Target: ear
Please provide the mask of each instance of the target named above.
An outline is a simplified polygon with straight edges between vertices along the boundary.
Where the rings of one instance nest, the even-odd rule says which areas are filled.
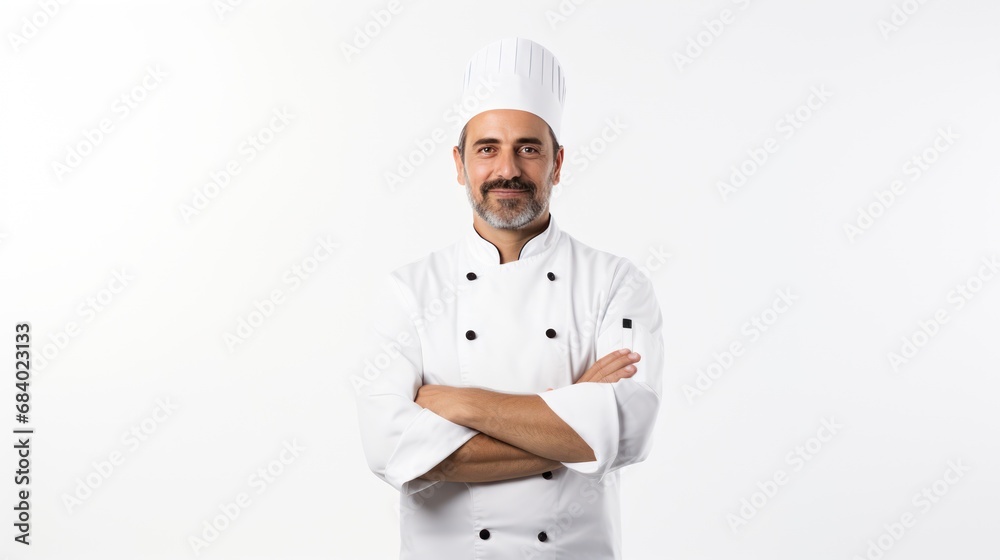
[[[456,168],[457,180],[460,185],[465,185],[465,172],[463,163],[457,145],[453,149],[453,156]]]
[[[561,169],[564,157],[564,148],[560,146],[557,153],[555,160],[555,164],[552,177],[553,177],[552,181],[553,185],[559,184],[561,173]]]
[[[458,179],[458,185],[465,185],[465,165],[462,161],[462,155],[458,153],[458,146],[456,146],[451,149],[451,155],[455,160],[455,173],[457,174],[456,179]]]

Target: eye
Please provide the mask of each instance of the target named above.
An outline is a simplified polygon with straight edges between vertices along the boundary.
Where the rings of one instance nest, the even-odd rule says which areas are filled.
[[[530,150],[529,154],[530,153],[535,154],[540,153],[539,150],[532,146],[526,146],[522,147],[522,150]]]
[[[478,151],[482,153],[485,150],[491,150],[495,149],[494,147],[490,146],[482,146]]]

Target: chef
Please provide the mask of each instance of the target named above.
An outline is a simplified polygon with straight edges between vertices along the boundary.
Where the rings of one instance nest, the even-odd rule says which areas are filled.
[[[664,349],[661,312],[651,282],[630,260],[588,246],[561,229],[548,206],[552,189],[558,182],[565,152],[557,142],[566,90],[564,72],[550,50],[524,38],[507,38],[486,46],[471,59],[465,74],[465,92],[475,92],[479,104],[464,126],[454,153],[458,182],[463,185],[473,210],[472,222],[457,242],[386,274],[377,288],[363,368],[352,373],[364,450],[371,471],[400,492],[401,560],[621,559],[620,482],[622,467],[644,460],[649,455],[660,399]]]

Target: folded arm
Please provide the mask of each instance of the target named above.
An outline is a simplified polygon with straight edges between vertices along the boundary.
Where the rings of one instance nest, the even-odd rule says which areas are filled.
[[[592,461],[595,457],[591,447],[536,394],[510,394],[478,388],[425,385],[419,389],[416,402],[452,422],[488,435],[536,456],[561,462],[573,462]]]
[[[584,451],[586,461],[594,461],[595,457],[589,444],[580,444],[580,437],[573,428],[568,435],[564,428],[565,423],[552,420],[553,413],[538,406],[534,399],[538,395],[519,395],[528,398],[478,389],[461,389],[452,387],[425,385],[419,389],[415,400],[420,405],[467,426],[477,425],[481,430],[493,432],[497,437],[479,433],[421,478],[436,480],[475,482],[502,480],[554,470],[566,466],[560,461],[530,452],[497,438],[507,437],[516,440],[519,433],[529,433],[531,440],[545,447],[559,449],[559,438],[568,438]],[[601,358],[577,380],[575,384],[611,384],[636,373],[635,364],[642,356],[619,349]],[[545,430],[545,421],[555,424],[556,430]]]
[[[564,467],[560,462],[538,456],[485,434],[479,432],[442,462],[420,477],[427,480],[461,482],[489,482],[535,475]]]

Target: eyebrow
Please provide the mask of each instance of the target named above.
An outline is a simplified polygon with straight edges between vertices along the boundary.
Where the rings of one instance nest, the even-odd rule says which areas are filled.
[[[523,137],[515,140],[514,144],[533,144],[542,145],[543,143],[541,140],[535,137]],[[482,138],[473,142],[473,146],[476,146],[484,144],[501,144],[500,140],[496,138]]]

